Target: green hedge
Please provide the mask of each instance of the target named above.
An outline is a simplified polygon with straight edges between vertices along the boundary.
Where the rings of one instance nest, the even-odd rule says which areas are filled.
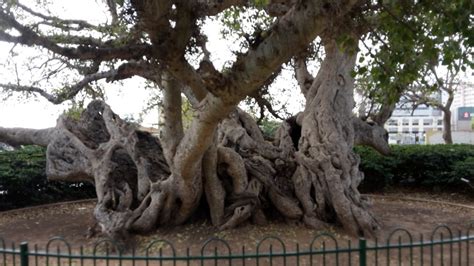
[[[70,183],[55,181],[48,181],[46,177],[45,170],[46,161],[44,148],[33,146],[28,146],[21,149],[10,151],[0,151],[0,211],[4,210],[54,202],[81,199],[95,197],[95,190],[93,185],[88,183]]]
[[[361,157],[360,169],[365,173],[365,178],[361,185],[361,191],[367,192],[378,191],[390,186],[409,186],[423,188],[437,189],[462,190],[469,191],[468,185],[460,179],[464,178],[474,182],[474,145],[395,145],[391,147],[391,155],[387,156],[382,156],[372,149],[367,147],[356,147],[355,150]]]
[[[455,190],[472,192],[465,183],[459,179],[464,178],[474,183],[474,145],[408,145],[402,146],[396,145],[391,147],[392,153],[388,156],[382,156],[372,149],[367,147],[356,147],[355,151],[362,157],[360,167],[365,176],[360,188],[363,192],[381,191],[385,188],[393,186],[408,186],[422,188]],[[45,174],[45,148],[29,146],[22,149],[11,151],[0,151],[0,211],[9,209],[54,202],[95,197],[94,185],[86,183],[70,183],[54,181],[48,181]]]

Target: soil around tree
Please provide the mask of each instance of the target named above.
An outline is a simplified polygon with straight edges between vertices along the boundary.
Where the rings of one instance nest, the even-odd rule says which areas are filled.
[[[470,222],[474,221],[474,202],[472,198],[451,194],[440,194],[436,195],[423,193],[411,194],[397,193],[389,193],[386,197],[381,195],[369,196],[372,202],[371,209],[382,224],[382,228],[377,237],[384,241],[391,232],[398,228],[404,228],[416,236],[423,234],[425,238],[429,238],[434,228],[443,224],[448,226],[456,237],[460,229],[464,234]],[[92,246],[100,237],[87,238],[88,229],[93,223],[93,209],[95,205],[94,201],[63,204],[43,207],[37,207],[1,213],[0,218],[0,236],[9,246],[12,241],[18,244],[23,241],[28,241],[31,246],[45,247],[49,239],[58,236],[63,238],[75,249],[81,245]],[[171,242],[177,250],[182,252],[188,247],[192,250],[200,250],[204,242],[209,239],[215,237],[223,239],[233,246],[238,247],[244,246],[254,248],[258,241],[268,236],[275,236],[283,240],[287,247],[292,248],[298,243],[305,246],[309,244],[315,236],[323,232],[328,232],[334,235],[338,241],[357,240],[348,236],[339,228],[332,226],[318,230],[310,229],[289,222],[277,221],[262,225],[246,224],[237,228],[221,231],[214,227],[206,220],[197,220],[184,225],[170,228],[160,228],[150,235],[136,237],[136,249],[142,249],[154,239],[165,239]],[[425,200],[436,200],[465,205],[465,207],[434,202],[407,200],[407,197]]]

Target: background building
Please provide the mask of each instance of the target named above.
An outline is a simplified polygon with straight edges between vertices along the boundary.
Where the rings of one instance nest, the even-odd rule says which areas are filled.
[[[452,127],[453,131],[472,131],[472,126],[471,122],[474,117],[474,84],[465,82],[459,85],[456,91],[453,103],[451,107],[452,117]]]
[[[389,143],[394,144],[404,144],[445,143],[442,139],[443,121],[443,113],[441,110],[423,105],[413,110],[409,104],[404,104],[403,100],[397,106],[392,115],[385,125],[385,127],[389,133]],[[453,103],[451,107],[452,116],[451,123],[451,127],[453,134],[453,139],[454,143],[473,143],[474,133],[474,83],[462,82],[458,87],[455,93]],[[438,93],[436,97],[442,98],[442,94]]]
[[[430,107],[423,106],[425,107],[419,107],[414,110],[407,108],[398,107],[394,111],[391,118],[386,123],[385,127],[389,133],[389,144],[425,144],[426,131],[442,131],[443,126],[442,113],[440,110]]]

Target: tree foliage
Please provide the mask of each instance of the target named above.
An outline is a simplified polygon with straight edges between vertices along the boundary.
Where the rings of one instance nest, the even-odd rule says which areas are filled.
[[[372,28],[362,42],[364,48],[359,60],[361,64],[357,70],[361,80],[365,95],[376,103],[394,103],[398,101],[403,93],[408,92],[410,88],[417,87],[433,92],[447,87],[448,80],[443,80],[441,72],[459,73],[473,67],[472,49],[474,38],[471,15],[473,8],[472,1],[457,0],[436,2],[422,1],[415,2],[409,1],[382,1],[378,3],[381,7],[377,16],[377,27]]]

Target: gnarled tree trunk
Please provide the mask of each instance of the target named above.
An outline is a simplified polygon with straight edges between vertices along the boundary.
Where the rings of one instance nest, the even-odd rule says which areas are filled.
[[[339,223],[350,232],[357,235],[372,235],[378,224],[367,208],[357,189],[357,188],[364,175],[359,171],[359,159],[353,150],[355,136],[352,110],[354,105],[353,94],[354,83],[351,73],[355,64],[356,54],[341,51],[333,39],[325,42],[326,56],[316,77],[306,94],[307,104],[302,119],[302,129],[296,157],[298,168],[293,177],[296,194],[304,209],[304,218],[307,223],[317,225],[319,220]]]
[[[346,226],[351,223],[364,226],[363,218],[368,217],[356,188],[361,177],[357,169],[358,159],[351,151],[354,133],[350,121],[350,113],[338,114],[344,123],[325,121],[332,116],[317,118],[320,112],[329,112],[332,107],[323,104],[309,108],[302,114],[283,122],[276,135],[273,143],[266,141],[252,117],[238,108],[220,123],[203,158],[197,160],[197,171],[189,182],[183,181],[172,155],[162,148],[176,149],[176,145],[162,145],[158,138],[139,130],[121,119],[103,102],[93,101],[77,121],[61,115],[55,128],[43,130],[8,129],[0,128],[0,140],[11,143],[47,145],[47,173],[50,179],[91,181],[95,183],[98,200],[94,213],[102,232],[126,244],[130,232],[148,232],[161,225],[171,225],[184,222],[193,213],[204,192],[209,207],[212,223],[222,229],[232,228],[250,220],[261,225],[266,222],[268,215],[276,212],[287,219],[305,221],[308,225],[317,226],[316,219],[327,222],[338,221]],[[161,138],[164,142],[169,134],[178,134],[171,128],[165,129]],[[332,129],[315,128],[316,123],[327,123]],[[304,117],[302,129],[297,120]],[[316,98],[328,96],[324,93]],[[360,233],[355,229],[349,227],[355,233]],[[345,98],[338,105],[349,100]],[[368,229],[362,233],[372,232]],[[349,210],[347,214],[340,212]]]
[[[359,159],[352,149],[355,142],[372,145],[382,153],[389,152],[384,130],[353,117],[353,81],[351,74],[356,55],[339,50],[334,41],[326,43],[326,57],[317,76],[305,92],[307,104],[303,112],[283,122],[276,134],[273,142],[266,141],[253,118],[243,111],[225,103],[211,94],[194,102],[200,102],[190,129],[183,133],[180,111],[175,108],[181,105],[180,84],[166,73],[161,77],[164,95],[162,132],[159,139],[122,120],[102,101],[92,101],[77,122],[65,116],[59,118],[56,128],[42,130],[10,129],[0,128],[0,140],[17,145],[26,144],[47,145],[47,173],[50,179],[75,180],[87,180],[95,183],[98,200],[94,213],[102,232],[125,244],[130,232],[149,232],[159,226],[183,223],[191,216],[204,195],[208,204],[213,225],[222,229],[232,228],[247,221],[262,224],[275,213],[289,220],[299,220],[312,227],[318,227],[330,223],[339,223],[352,234],[371,236],[378,225],[356,188],[364,176],[358,169]]]

